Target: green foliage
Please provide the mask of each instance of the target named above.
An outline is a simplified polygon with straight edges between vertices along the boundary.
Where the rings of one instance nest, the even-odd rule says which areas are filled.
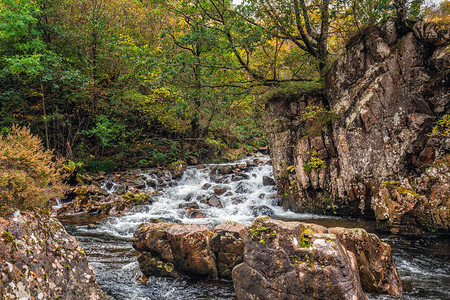
[[[321,135],[322,132],[327,129],[327,127],[331,122],[337,118],[337,115],[335,111],[331,111],[324,108],[320,106],[307,106],[303,112],[297,119],[302,122],[302,130],[303,136],[311,137]]]
[[[75,162],[71,160],[67,160],[67,162],[63,165],[63,169],[70,174],[72,174],[78,171],[83,167],[83,163],[81,162]]]
[[[445,137],[449,137],[450,135],[450,115],[448,114],[447,114],[437,121],[435,126],[434,126],[430,135],[437,135]]]
[[[5,244],[12,243],[14,242],[14,238],[12,234],[8,232],[2,232],[2,233],[1,237],[3,241]]]
[[[121,141],[127,137],[128,135],[126,128],[126,125],[122,124],[118,122],[111,122],[106,115],[101,115],[96,118],[97,122],[95,127],[89,130],[79,132],[80,135],[94,136],[98,138],[103,146],[121,146]]]
[[[61,182],[61,175],[62,163],[52,155],[50,151],[45,151],[39,139],[31,134],[29,128],[22,128],[14,126],[9,134],[4,137],[0,137],[0,211],[3,214],[8,213],[17,209],[23,210],[39,208],[46,208],[49,200],[61,195],[63,186]]]
[[[318,171],[327,167],[325,161],[321,160],[317,155],[317,151],[313,151],[309,153],[309,161],[303,163],[303,169],[309,172],[310,171],[313,169],[317,170]]]

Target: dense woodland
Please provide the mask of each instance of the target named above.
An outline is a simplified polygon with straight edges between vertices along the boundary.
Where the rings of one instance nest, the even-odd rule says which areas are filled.
[[[0,0],[0,129],[5,136],[14,124],[30,127],[32,132],[40,137],[47,149],[54,149],[58,155],[76,161],[83,161],[89,171],[110,170],[117,167],[166,165],[184,161],[192,163],[217,159],[234,159],[241,154],[266,145],[262,122],[264,110],[264,93],[271,89],[321,90],[323,75],[344,46],[367,28],[387,18],[398,18],[406,29],[414,19],[425,17],[448,23],[450,1],[444,1],[438,6],[425,6],[422,0],[383,0],[346,1],[338,0],[247,0],[236,6],[228,0],[126,0]]]

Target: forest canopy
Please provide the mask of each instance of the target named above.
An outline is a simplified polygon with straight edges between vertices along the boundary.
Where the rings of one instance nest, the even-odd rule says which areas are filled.
[[[304,88],[320,87],[323,74],[351,36],[388,18],[396,18],[407,27],[409,19],[418,19],[427,15],[440,20],[448,18],[449,1],[443,1],[439,7],[425,8],[421,0],[366,0],[362,1],[322,0],[244,0],[239,6],[224,0],[72,0],[0,0],[0,131],[6,136],[13,124],[31,126],[32,131],[43,139],[45,147],[73,160],[83,160],[91,170],[110,169],[131,162],[140,167],[182,161],[195,162],[222,158],[235,159],[240,153],[266,145],[262,124],[264,105],[258,98],[259,93],[292,81]]]

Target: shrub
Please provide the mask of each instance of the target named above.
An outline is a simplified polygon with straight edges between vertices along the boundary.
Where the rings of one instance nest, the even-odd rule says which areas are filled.
[[[311,105],[306,107],[305,111],[297,119],[303,123],[303,129],[302,131],[303,135],[308,137],[317,136],[321,135],[322,131],[324,131],[331,122],[337,119],[337,115],[335,111],[330,111],[322,107],[318,106]]]
[[[320,170],[327,167],[325,161],[321,160],[317,155],[317,151],[313,151],[309,153],[310,155],[309,162],[304,162],[303,167],[303,169],[309,172],[310,171],[313,169],[316,169],[317,171],[321,171]]]
[[[21,128],[14,125],[9,133],[5,136],[0,136],[0,215],[4,215],[15,210],[39,209],[46,208],[50,199],[60,196],[62,194],[63,186],[60,174],[62,167],[62,162],[54,157],[51,151],[45,150],[40,140],[31,134],[29,128]]]
[[[450,115],[448,114],[447,114],[437,121],[435,126],[433,128],[431,134],[428,136],[435,135],[446,137],[449,137],[450,135]]]

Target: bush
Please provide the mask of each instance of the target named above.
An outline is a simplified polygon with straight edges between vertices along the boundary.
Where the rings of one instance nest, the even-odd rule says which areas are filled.
[[[54,157],[51,151],[45,150],[39,138],[32,135],[29,128],[21,128],[14,125],[10,132],[5,136],[0,136],[0,215],[4,215],[18,209],[22,210],[47,208],[49,200],[62,194],[63,186],[60,175],[62,168],[62,162]]]

